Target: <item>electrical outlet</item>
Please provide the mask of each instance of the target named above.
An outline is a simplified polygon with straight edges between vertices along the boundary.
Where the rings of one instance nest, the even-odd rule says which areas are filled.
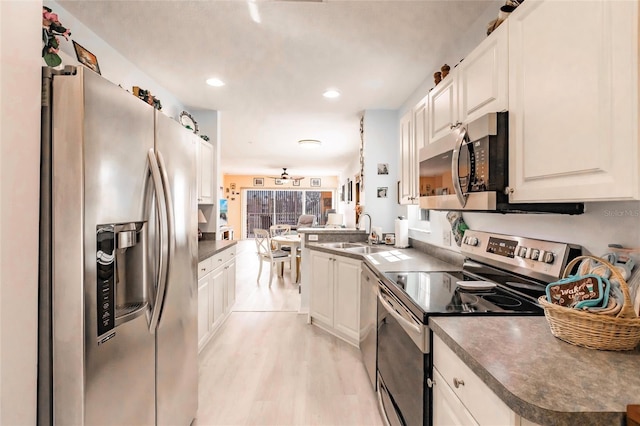
[[[318,241],[318,235],[316,234],[310,234],[309,237],[309,241]]]
[[[448,230],[443,230],[443,245],[446,246],[450,246],[451,244],[451,231],[447,229]]]

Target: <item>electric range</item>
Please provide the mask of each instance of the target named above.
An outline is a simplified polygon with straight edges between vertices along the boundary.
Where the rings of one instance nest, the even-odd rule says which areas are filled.
[[[546,284],[560,278],[568,262],[581,254],[581,247],[575,245],[521,237],[466,230],[460,251],[466,256],[463,268],[458,272],[390,271],[384,274],[378,282],[378,317],[377,386],[380,409],[390,425],[430,425],[432,421],[430,380],[432,376],[431,350],[432,336],[427,323],[430,316],[519,315],[545,315],[536,298],[545,293]]]

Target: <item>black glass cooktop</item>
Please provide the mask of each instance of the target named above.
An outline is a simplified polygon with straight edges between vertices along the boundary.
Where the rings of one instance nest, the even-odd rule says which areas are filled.
[[[533,284],[516,282],[512,277],[512,284],[520,284],[520,291],[524,285],[527,294],[518,294],[505,286],[497,285],[488,289],[468,289],[456,283],[460,281],[478,281],[478,277],[471,276],[463,272],[431,272],[414,271],[410,272],[388,272],[384,274],[394,285],[388,288],[405,303],[417,316],[425,321],[429,315],[543,315],[543,309],[533,301],[544,292],[544,286],[533,288]]]

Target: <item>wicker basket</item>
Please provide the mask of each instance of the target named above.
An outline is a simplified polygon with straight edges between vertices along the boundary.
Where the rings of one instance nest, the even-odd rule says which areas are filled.
[[[640,320],[634,311],[627,284],[615,267],[605,260],[592,256],[579,256],[570,262],[564,270],[563,277],[567,277],[574,266],[583,259],[593,259],[608,267],[613,275],[619,279],[624,297],[623,307],[616,316],[598,314],[554,304],[547,301],[546,296],[541,296],[538,300],[543,308],[552,333],[556,337],[571,344],[592,349],[619,351],[632,350],[640,343]]]

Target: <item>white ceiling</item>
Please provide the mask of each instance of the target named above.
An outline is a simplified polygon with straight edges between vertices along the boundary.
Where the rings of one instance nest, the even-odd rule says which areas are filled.
[[[262,22],[256,23],[251,19],[248,0],[209,1],[92,1],[60,0],[61,5],[190,108],[221,110],[222,173],[278,175],[285,166],[291,175],[338,175],[357,157],[359,146],[359,117],[365,109],[397,109],[440,65],[453,41],[490,7],[495,8],[496,0],[396,1],[293,1],[259,0],[255,2]],[[297,141],[304,138],[320,139],[323,147],[313,150],[297,146]],[[322,94],[327,88],[336,88],[343,95],[337,99],[323,99]],[[205,79],[217,76],[227,84],[220,88],[206,86]]]

